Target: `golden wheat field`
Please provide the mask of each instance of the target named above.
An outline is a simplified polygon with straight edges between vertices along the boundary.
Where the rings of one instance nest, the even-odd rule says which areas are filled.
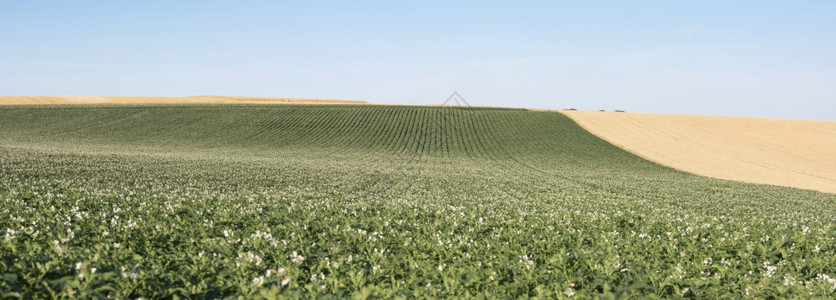
[[[325,99],[290,98],[270,97],[252,97],[230,96],[199,96],[177,97],[158,97],[136,96],[0,96],[0,105],[18,105],[41,104],[119,104],[142,103],[235,103],[262,104],[290,104],[294,103],[307,104],[365,104],[365,101],[349,100]]]
[[[786,186],[836,193],[836,122],[742,117],[731,117],[580,111],[562,111],[588,131],[616,145],[654,162],[688,172],[710,177],[748,182]]]

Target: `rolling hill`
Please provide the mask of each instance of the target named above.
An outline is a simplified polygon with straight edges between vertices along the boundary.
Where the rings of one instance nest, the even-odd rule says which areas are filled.
[[[738,117],[729,117],[573,111],[565,111],[567,115],[593,134],[651,161],[695,174],[729,180],[796,187],[836,193],[836,122]]]

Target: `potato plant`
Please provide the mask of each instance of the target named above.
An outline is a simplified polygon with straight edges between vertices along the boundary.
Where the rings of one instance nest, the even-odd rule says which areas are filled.
[[[517,110],[428,107],[356,106],[141,105],[137,106],[0,107],[0,217],[0,296],[4,298],[484,298],[828,298],[836,296],[836,195],[796,189],[723,181],[686,174],[642,160],[589,134],[561,114]]]

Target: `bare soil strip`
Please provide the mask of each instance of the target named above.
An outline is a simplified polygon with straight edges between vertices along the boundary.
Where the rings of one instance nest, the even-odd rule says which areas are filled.
[[[590,132],[616,145],[654,162],[695,174],[723,179],[793,187],[836,193],[836,122],[761,118],[680,115],[579,111],[561,111]]]
[[[21,105],[44,104],[120,104],[143,103],[169,103],[173,104],[190,103],[236,103],[259,104],[367,104],[367,101],[327,99],[281,98],[271,97],[250,97],[228,96],[200,96],[178,97],[145,97],[123,96],[0,96],[0,105]]]

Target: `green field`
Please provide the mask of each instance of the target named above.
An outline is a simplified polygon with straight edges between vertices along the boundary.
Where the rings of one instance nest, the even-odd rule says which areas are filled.
[[[836,195],[789,188],[731,182],[690,175],[648,162],[593,136],[559,113],[506,109],[388,106],[139,105],[135,106],[0,106],[0,267],[0,298],[107,297],[123,298],[312,297],[406,297],[571,298],[640,296],[665,298],[834,297],[836,286]]]

